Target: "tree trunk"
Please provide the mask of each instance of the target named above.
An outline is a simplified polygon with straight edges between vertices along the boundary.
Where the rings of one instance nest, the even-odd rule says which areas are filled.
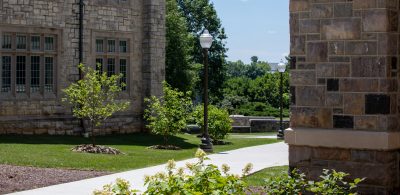
[[[95,142],[95,138],[94,125],[93,121],[91,121],[91,127],[92,135],[91,138],[93,147],[94,146],[96,146]]]

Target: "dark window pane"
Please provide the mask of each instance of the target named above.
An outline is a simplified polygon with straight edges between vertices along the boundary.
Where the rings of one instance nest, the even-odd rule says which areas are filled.
[[[120,52],[123,53],[127,53],[127,41],[120,41],[120,46],[119,44],[120,48]]]
[[[3,49],[11,49],[12,47],[12,36],[10,35],[3,35],[2,46]]]
[[[109,77],[115,74],[115,60],[114,58],[110,58],[108,59],[107,68],[107,76],[109,76]]]
[[[115,40],[108,40],[108,52],[115,52]]]
[[[127,87],[126,88],[127,84],[127,60],[125,59],[120,59],[120,74],[122,74],[122,76],[120,82],[122,85],[122,91],[126,91]]]
[[[25,89],[26,79],[26,56],[17,56],[16,59],[16,92],[19,93],[23,93],[27,90]]]
[[[40,56],[31,56],[31,91],[32,93],[39,92],[40,90]]]
[[[45,50],[51,51],[54,50],[54,38],[52,37],[45,37]]]
[[[2,79],[1,92],[10,92],[11,90],[11,56],[3,56],[2,59],[2,74],[1,72]]]
[[[104,43],[102,39],[97,39],[96,42],[96,52],[100,52],[100,53],[104,52]]]
[[[31,50],[40,50],[40,36],[31,36]]]
[[[53,57],[45,57],[45,91],[48,92],[53,92],[54,87],[53,74],[54,66],[54,62]]]
[[[96,61],[96,70],[99,71],[100,74],[104,73],[103,72],[103,59],[101,58],[97,58]]]
[[[26,36],[21,35],[17,35],[16,38],[16,43],[17,47],[15,48],[20,49],[26,49],[27,47],[27,42],[26,38],[27,40]]]

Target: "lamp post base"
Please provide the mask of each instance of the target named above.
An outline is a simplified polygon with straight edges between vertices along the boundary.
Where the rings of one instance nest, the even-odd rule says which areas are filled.
[[[213,146],[210,140],[211,139],[208,139],[205,137],[204,136],[201,140],[202,143],[200,145],[200,150],[201,148],[204,152],[211,153],[213,152]]]
[[[284,139],[284,130],[280,129],[278,131],[277,138],[280,139]]]

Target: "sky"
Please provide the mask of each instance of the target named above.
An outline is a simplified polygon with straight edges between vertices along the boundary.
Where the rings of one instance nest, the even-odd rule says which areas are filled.
[[[227,42],[228,53],[227,53],[229,61],[234,61],[241,60],[249,64],[251,56],[258,56],[259,60],[273,63],[278,62],[286,56],[289,52],[290,41],[289,32],[289,0],[210,0],[213,2],[228,37]]]

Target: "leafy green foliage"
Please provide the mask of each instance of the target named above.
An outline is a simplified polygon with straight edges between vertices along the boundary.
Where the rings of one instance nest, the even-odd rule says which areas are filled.
[[[308,190],[316,194],[324,195],[339,194],[353,195],[357,194],[354,191],[357,187],[358,184],[364,180],[364,179],[357,178],[352,182],[347,182],[343,179],[347,176],[349,176],[349,174],[341,172],[338,172],[334,170],[328,170],[324,169],[323,171],[323,175],[320,176],[321,180],[321,181],[316,182],[312,181],[309,182],[309,185]]]
[[[250,103],[246,103],[241,105],[234,111],[235,113],[236,114],[248,116],[269,116],[278,117],[280,116],[280,112],[279,108],[272,107],[271,105],[261,102],[252,102]],[[289,117],[289,111],[288,109],[284,109],[283,112],[283,116],[285,117]]]
[[[125,180],[121,179],[117,179],[115,184],[110,184],[103,186],[103,189],[101,190],[97,190],[93,192],[93,195],[134,195],[138,195],[136,194],[140,191],[136,190],[130,190],[131,186],[129,182]]]
[[[228,133],[231,132],[232,128],[231,123],[232,123],[232,119],[230,119],[228,111],[224,109],[221,109],[215,106],[209,104],[208,109],[208,125],[209,133],[212,139],[217,140],[221,140],[225,139]],[[193,117],[195,120],[196,124],[200,126],[202,128],[204,128],[204,106],[202,105],[198,105],[195,109],[193,113]]]
[[[167,12],[166,19],[166,39],[167,43],[166,50],[166,80],[173,88],[177,88],[181,91],[186,91],[193,90],[196,80],[192,80],[191,77],[197,76],[192,64],[194,59],[191,57],[194,47],[194,36],[188,31],[186,19],[181,10],[179,10],[176,0],[167,0],[166,3]]]
[[[304,174],[300,173],[299,174],[297,170],[293,170],[291,174],[292,175],[285,174],[280,176],[273,179],[267,179],[265,189],[268,194],[281,195],[293,194],[292,195],[298,194],[302,194],[305,190],[308,185]]]
[[[338,172],[334,170],[328,170],[324,169],[322,175],[320,176],[321,180],[316,182],[314,181],[307,181],[304,174],[295,169],[291,173],[290,175],[285,174],[279,176],[272,179],[270,178],[266,180],[265,190],[267,194],[281,195],[292,194],[300,194],[309,193],[323,195],[341,194],[346,195],[356,195],[357,193],[355,192],[358,184],[365,179],[356,178],[353,182],[346,182],[345,177],[350,175],[343,172]]]
[[[212,47],[209,50],[209,81],[211,101],[219,102],[222,97],[222,88],[225,81],[225,74],[226,70],[224,64],[227,62],[225,61],[227,49],[225,44],[227,36],[213,4],[210,0],[177,0],[179,8],[183,13],[186,19],[189,32],[195,37],[194,48],[192,51],[191,56],[193,56],[193,63],[203,64],[203,55],[199,40],[199,37],[204,27],[208,29],[210,33],[214,38]],[[203,92],[203,84],[202,86],[204,75],[202,70],[198,74],[201,81],[197,83],[195,92],[201,95]]]
[[[63,90],[67,96],[62,101],[70,103],[73,107],[73,114],[75,117],[89,120],[93,131],[94,127],[98,127],[103,122],[117,112],[126,110],[130,104],[130,101],[116,100],[121,91],[121,89],[125,84],[119,82],[122,75],[113,75],[108,77],[106,73],[101,73],[97,70],[87,67],[80,63],[79,67],[85,75],[84,78],[75,83],[73,83],[67,88]],[[92,131],[93,145],[94,143],[94,134]]]
[[[249,66],[256,66],[254,65],[246,65],[240,62],[234,64],[228,72],[230,78],[226,81],[223,90],[224,98],[219,105],[229,110],[230,114],[257,115],[255,116],[279,116],[280,98],[280,73],[265,73],[269,71],[269,66],[264,68],[262,76],[257,75],[258,73],[253,71],[253,76],[247,73]],[[283,74],[283,100],[284,116],[289,116],[288,110],[290,102],[289,83],[289,75],[287,72]]]
[[[189,114],[189,108],[191,105],[190,93],[188,91],[187,93],[181,92],[176,89],[171,88],[168,83],[164,82],[163,85],[163,90],[164,96],[158,97],[153,96],[144,100],[148,105],[144,113],[144,118],[150,123],[146,126],[155,134],[162,135],[164,138],[164,145],[167,145],[168,139],[169,136],[174,135],[179,132],[186,127]]]
[[[203,162],[208,159],[205,152],[199,149],[196,153],[196,157],[198,158],[198,162],[193,164],[189,163],[185,166],[189,170],[189,174],[185,174],[184,168],[176,168],[175,161],[169,161],[167,167],[167,173],[159,173],[150,177],[146,177],[145,182],[148,186],[147,190],[144,194],[150,195],[167,194],[177,194],[188,195],[199,194],[197,195],[206,194],[224,195],[233,194],[245,194],[246,185],[237,175],[233,175],[228,173],[230,169],[228,165],[222,165],[222,173],[218,168],[218,167],[211,164],[207,165]],[[243,169],[243,176],[247,174],[251,169],[252,165],[250,164]]]

